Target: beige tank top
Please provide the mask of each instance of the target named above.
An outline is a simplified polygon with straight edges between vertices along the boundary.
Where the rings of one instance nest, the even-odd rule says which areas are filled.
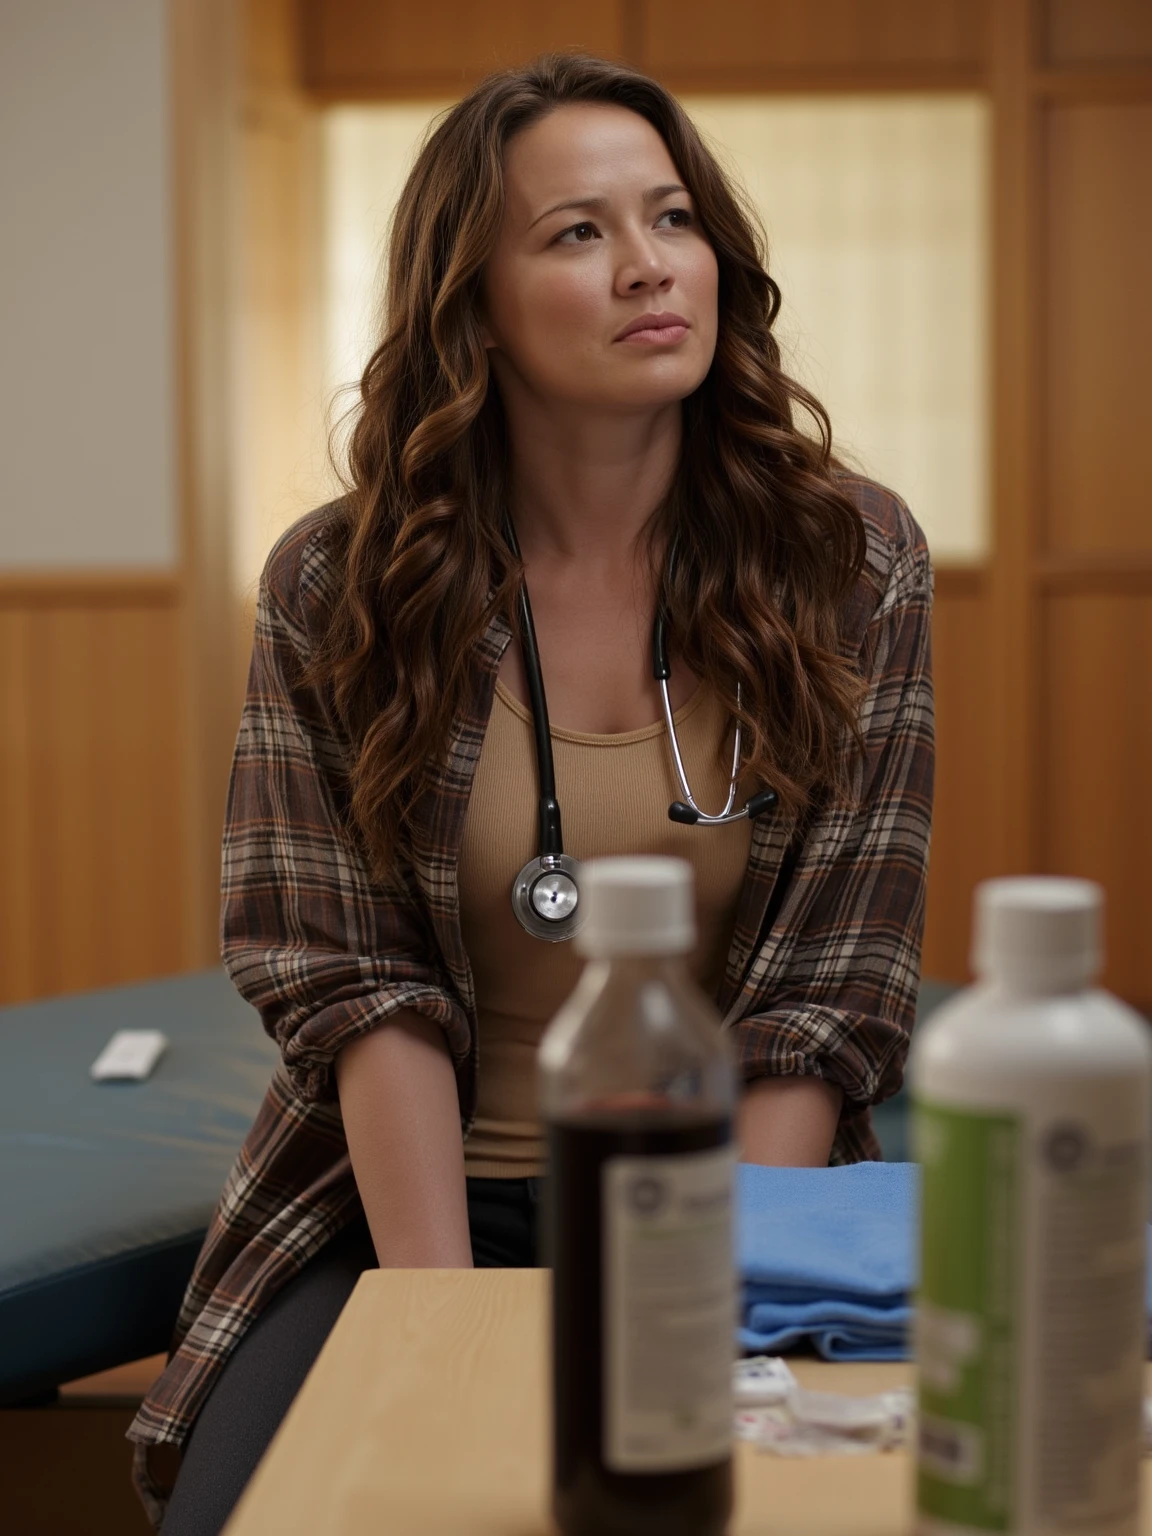
[[[525,1177],[546,1172],[546,1149],[536,1107],[536,1052],[543,1030],[577,981],[582,962],[571,943],[546,943],[526,934],[513,913],[510,896],[515,875],[537,849],[537,772],[531,713],[499,682],[470,797],[458,868],[462,930],[474,977],[479,1023],[478,1115],[465,1147],[466,1173],[477,1177]],[[689,961],[693,977],[711,993],[722,978],[750,847],[751,827],[747,819],[721,827],[686,827],[668,820],[668,804],[680,797],[663,722],[629,733],[603,736],[552,727],[558,799],[562,809],[565,850],[578,859],[638,853],[675,855],[694,865],[699,942]],[[711,691],[702,684],[674,717],[692,793],[704,811],[721,810],[727,796],[731,746],[730,721]],[[722,763],[717,749],[724,742],[728,759]]]

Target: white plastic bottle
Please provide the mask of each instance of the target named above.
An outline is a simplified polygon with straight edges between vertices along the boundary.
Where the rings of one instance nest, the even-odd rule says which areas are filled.
[[[1152,1058],[1148,1023],[1093,983],[1101,960],[1101,890],[1088,882],[1039,877],[988,882],[977,890],[973,957],[978,982],[940,1009],[914,1038],[911,1061],[916,1149],[922,1166],[921,1267],[916,1346],[921,1393],[917,1481],[918,1536],[970,1536],[986,1531],[1025,1536],[1137,1536],[1146,1319],[1145,1266]]]

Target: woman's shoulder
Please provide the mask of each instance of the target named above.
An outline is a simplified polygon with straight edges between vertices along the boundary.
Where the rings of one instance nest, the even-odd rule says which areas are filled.
[[[312,632],[314,621],[330,610],[338,594],[343,577],[345,553],[349,529],[347,498],[342,497],[306,513],[295,522],[277,539],[266,560],[261,577],[261,590],[290,623]]]
[[[869,625],[884,612],[907,601],[916,592],[931,600],[932,572],[926,537],[903,499],[894,490],[855,471],[839,471],[836,476],[837,488],[847,495],[861,516],[866,536],[865,564],[849,603],[850,613],[848,628],[861,641]]]

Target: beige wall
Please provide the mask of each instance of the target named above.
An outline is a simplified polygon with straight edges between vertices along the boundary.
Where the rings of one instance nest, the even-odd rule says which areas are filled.
[[[0,569],[172,568],[178,560],[171,136],[166,5],[157,0],[5,0],[0,23],[0,411],[5,445],[0,457]]]

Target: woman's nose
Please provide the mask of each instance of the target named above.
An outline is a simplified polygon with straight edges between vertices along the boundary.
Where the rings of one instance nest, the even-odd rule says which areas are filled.
[[[665,254],[658,242],[643,234],[637,234],[630,239],[617,268],[617,289],[621,294],[634,293],[645,288],[659,290],[671,287],[673,275]]]

